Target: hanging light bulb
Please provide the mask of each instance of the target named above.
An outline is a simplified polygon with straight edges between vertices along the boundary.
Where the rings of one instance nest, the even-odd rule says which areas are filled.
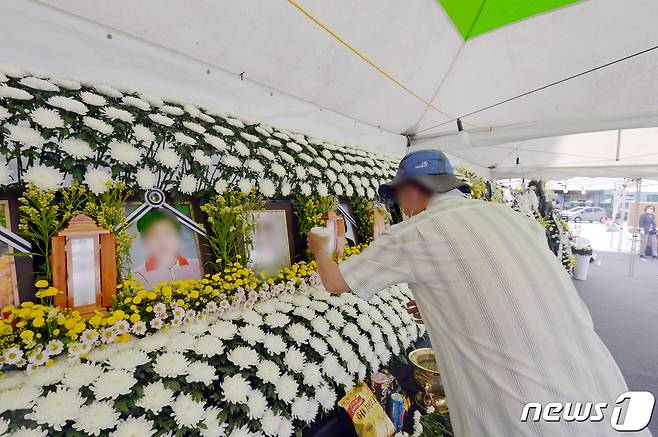
[[[458,118],[456,121],[457,122],[458,134],[459,139],[462,144],[470,144],[470,137],[467,131],[464,130],[463,125],[461,119]]]

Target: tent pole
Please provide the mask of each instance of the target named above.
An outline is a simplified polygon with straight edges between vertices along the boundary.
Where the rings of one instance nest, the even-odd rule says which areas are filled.
[[[632,233],[630,256],[629,271],[628,276],[634,276],[635,272],[635,266],[636,252],[638,251],[639,226],[639,222],[638,225],[633,224],[633,226],[629,225],[629,229]],[[641,178],[636,180],[636,184],[635,201],[634,207],[636,212],[636,217],[639,218],[640,210],[640,201],[642,180]],[[641,248],[639,250],[643,250]]]

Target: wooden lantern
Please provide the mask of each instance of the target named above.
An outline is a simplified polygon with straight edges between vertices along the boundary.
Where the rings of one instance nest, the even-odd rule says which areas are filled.
[[[342,256],[344,254],[344,250],[346,243],[346,235],[345,237],[346,229],[343,217],[337,214],[333,211],[329,211],[322,216],[322,217],[326,227],[330,229],[332,237],[331,236],[330,251],[338,256]]]
[[[109,307],[112,303],[112,296],[116,293],[117,277],[116,254],[116,243],[115,236],[108,230],[99,228],[91,218],[82,214],[71,219],[67,227],[52,239],[52,249],[51,262],[53,273],[53,286],[64,292],[54,298],[57,306],[75,309],[83,313],[89,313],[95,310]]]
[[[386,226],[386,220],[384,211],[380,208],[374,208],[372,212],[373,216],[373,240],[377,239],[385,230]]]

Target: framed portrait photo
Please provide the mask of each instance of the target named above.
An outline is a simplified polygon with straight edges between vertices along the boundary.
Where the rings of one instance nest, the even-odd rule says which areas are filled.
[[[164,208],[152,208],[128,227],[128,232],[134,236],[130,252],[130,266],[123,266],[148,289],[161,283],[175,280],[198,279],[203,277],[203,253],[200,241],[201,236],[184,224],[170,211]],[[193,220],[192,205],[188,203],[171,204],[178,211]],[[138,203],[124,205],[127,216],[138,207]]]
[[[255,225],[251,237],[253,244],[250,253],[250,260],[248,267],[256,272],[271,275],[286,267],[290,267],[294,252],[294,242],[292,234],[292,216],[290,204],[283,202],[267,202],[264,210],[252,211]]]
[[[14,249],[4,241],[0,241],[0,308],[10,305],[16,305],[20,302],[17,276],[16,269],[16,259],[14,255]],[[12,229],[11,217],[9,205],[9,201],[5,199],[0,200],[0,225],[10,230]]]

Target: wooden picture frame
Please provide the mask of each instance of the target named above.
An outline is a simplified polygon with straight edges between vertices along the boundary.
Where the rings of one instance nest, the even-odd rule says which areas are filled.
[[[259,261],[254,259],[255,253],[264,252],[255,246],[262,243],[258,243],[256,235],[252,237],[255,241],[250,256],[251,260],[248,266],[258,273],[262,271],[264,273],[273,273],[281,268],[291,266],[294,261],[296,252],[295,244],[292,207],[290,201],[267,201],[264,206],[264,210],[252,211],[252,213],[258,216],[264,216],[270,213],[277,213],[278,215],[272,215],[271,226],[278,227],[278,232],[285,231],[286,235],[285,238],[280,238],[278,244],[282,249],[284,245],[287,255],[279,254],[280,258],[276,261],[276,247],[274,252],[269,252],[267,257],[272,258],[270,267],[265,266],[269,261],[263,260],[263,267],[258,266]]]
[[[20,300],[16,262],[15,249],[10,245],[0,241],[0,309],[8,305],[18,305]],[[8,199],[0,199],[0,225],[12,231],[12,226],[11,211]]]

